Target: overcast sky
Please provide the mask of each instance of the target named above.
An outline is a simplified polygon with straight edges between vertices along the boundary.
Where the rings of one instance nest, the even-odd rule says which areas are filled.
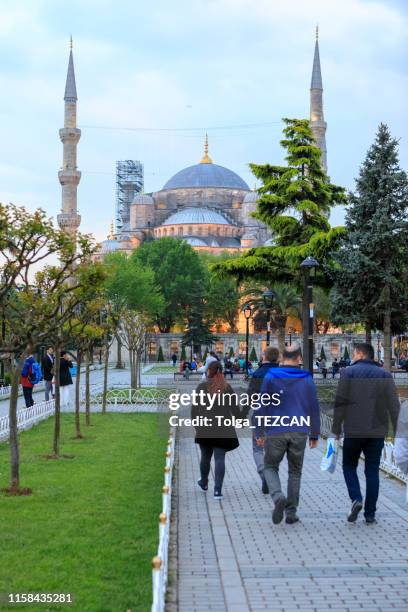
[[[386,122],[394,135],[400,139],[401,164],[408,169],[407,72],[408,9],[406,0],[155,0],[149,2],[141,0],[0,0],[0,201],[26,205],[30,209],[40,206],[55,217],[61,205],[57,172],[62,162],[62,147],[57,133],[63,122],[63,96],[67,65],[69,34],[73,35],[78,97],[78,121],[83,133],[78,147],[78,168],[83,172],[78,192],[78,206],[82,219],[81,230],[104,239],[114,215],[115,193],[115,162],[119,159],[140,159],[145,165],[145,191],[158,190],[176,171],[200,161],[204,135],[208,130],[211,156],[215,162],[236,171],[253,187],[255,182],[248,168],[248,162],[282,163],[283,155],[279,143],[283,117],[308,117],[315,24],[319,23],[327,134],[329,174],[332,180],[351,189],[358,169],[381,121]],[[339,208],[332,216],[333,225],[342,223],[344,214]],[[98,128],[144,128],[132,130]]]

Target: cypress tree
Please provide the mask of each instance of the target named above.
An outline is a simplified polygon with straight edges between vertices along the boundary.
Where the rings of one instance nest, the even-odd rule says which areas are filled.
[[[250,352],[249,360],[252,362],[256,362],[258,361],[257,354],[255,348],[256,347],[252,347],[251,354]]]
[[[164,356],[162,347],[160,344],[159,348],[157,360],[159,362],[164,362]]]

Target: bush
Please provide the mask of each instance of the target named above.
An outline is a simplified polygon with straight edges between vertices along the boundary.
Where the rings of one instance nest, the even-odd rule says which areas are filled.
[[[159,362],[164,362],[164,356],[162,347],[160,344],[159,348],[157,360]]]
[[[322,359],[326,360],[326,356],[325,351],[323,345],[321,348],[320,357],[321,361]]]
[[[235,357],[234,356],[234,351],[232,345],[229,350],[229,358]]]
[[[349,352],[347,346],[345,348],[343,359],[345,360],[349,360],[350,358]]]

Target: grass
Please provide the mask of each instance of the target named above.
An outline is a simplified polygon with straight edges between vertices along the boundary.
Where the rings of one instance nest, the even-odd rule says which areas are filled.
[[[178,365],[174,366],[170,365],[155,365],[155,366],[144,373],[147,375],[153,375],[158,374],[171,373],[178,372],[179,370]]]
[[[148,611],[151,605],[151,559],[156,553],[158,541],[158,516],[161,509],[161,492],[165,459],[166,439],[159,436],[156,414],[92,414],[92,428],[83,427],[84,440],[73,440],[74,423],[72,415],[62,414],[62,452],[75,455],[73,459],[48,461],[42,457],[51,447],[53,420],[49,419],[21,435],[21,486],[31,487],[34,493],[28,497],[7,497],[0,494],[0,593],[72,593],[75,605],[40,604],[24,606],[24,610],[57,610],[66,609],[84,612],[98,612],[118,610]],[[0,486],[8,486],[9,445],[0,444]],[[12,609],[3,604],[0,609]]]

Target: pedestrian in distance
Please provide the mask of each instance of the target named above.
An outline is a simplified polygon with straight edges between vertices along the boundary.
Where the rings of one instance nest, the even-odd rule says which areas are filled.
[[[393,435],[397,426],[400,405],[394,381],[391,374],[380,367],[374,360],[374,350],[370,343],[355,343],[353,351],[353,364],[342,370],[336,394],[332,431],[338,440],[344,431],[343,452],[343,473],[352,505],[348,518],[348,522],[355,522],[364,505],[357,470],[359,459],[362,453],[365,459],[364,466],[366,485],[366,494],[364,506],[364,515],[367,525],[376,524],[376,507],[379,491],[379,468],[386,435]]]
[[[327,377],[327,365],[326,360],[325,358],[321,358],[320,361],[320,367],[322,374],[323,379],[326,379]]]
[[[173,353],[171,357],[173,367],[176,367],[177,359],[177,354],[175,353]]]
[[[196,390],[198,394],[204,390],[204,402],[192,406],[191,414],[192,418],[201,417],[211,419],[210,423],[195,427],[196,434],[195,441],[200,447],[201,458],[200,463],[200,479],[197,484],[204,493],[208,490],[208,482],[212,458],[214,455],[214,499],[222,500],[222,490],[225,472],[225,454],[237,448],[239,443],[234,426],[227,421],[234,417],[240,417],[241,415],[236,394],[223,376],[221,363],[217,360],[209,363],[206,381],[199,384]],[[209,396],[215,400],[211,410],[207,410],[210,403]]]
[[[61,351],[60,365],[59,380],[60,398],[60,402],[61,408],[65,407],[67,409],[69,408],[71,399],[71,387],[73,383],[70,369],[73,367],[72,357],[66,350]]]
[[[45,384],[45,401],[50,401],[50,393],[52,397],[54,397],[53,388],[54,369],[55,361],[54,348],[51,346],[49,346],[42,360],[42,368],[43,376]]]
[[[256,427],[255,417],[256,411],[251,410],[251,402],[260,392],[264,378],[271,368],[275,368],[279,367],[279,350],[274,347],[267,347],[263,353],[261,365],[255,371],[249,383],[248,388],[249,405],[245,415],[248,415],[251,411],[251,426]],[[262,485],[261,492],[268,495],[269,491],[264,475],[264,447],[258,444],[257,445],[255,429],[252,429],[252,446],[253,456],[257,471],[260,477]]]
[[[33,356],[32,354],[25,359],[22,370],[20,383],[21,382],[26,409],[34,405],[33,396],[33,389],[35,385],[40,380],[37,380],[37,376],[34,371],[38,365]]]
[[[219,360],[215,352],[214,351],[210,351],[207,356],[204,365],[200,366],[197,371],[202,374],[202,377],[204,381],[206,377],[206,376],[209,366],[212,362],[218,362]]]
[[[274,506],[272,520],[274,524],[279,524],[286,515],[286,524],[293,524],[299,521],[297,510],[299,503],[300,489],[303,461],[308,437],[311,450],[317,446],[320,432],[320,411],[315,384],[310,371],[300,369],[301,351],[297,344],[285,348],[282,361],[279,368],[273,368],[266,374],[261,389],[261,394],[266,394],[271,398],[278,394],[280,401],[278,406],[262,399],[260,408],[255,415],[257,443],[265,446],[264,475]],[[283,494],[279,473],[279,467],[285,455],[287,456],[288,470],[287,495]],[[262,417],[280,416],[279,424],[262,424]]]
[[[337,359],[338,358],[335,358],[332,363],[332,379],[334,379],[339,370],[339,363]]]

